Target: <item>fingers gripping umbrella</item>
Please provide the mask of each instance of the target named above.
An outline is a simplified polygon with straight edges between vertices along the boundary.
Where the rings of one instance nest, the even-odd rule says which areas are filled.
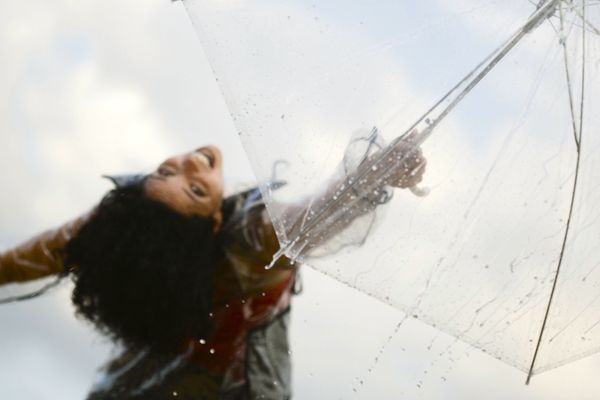
[[[404,2],[381,0],[376,5],[337,1],[240,1],[184,0],[198,32],[262,190],[281,243],[280,253],[308,264],[522,370],[529,376],[596,352],[600,345],[600,251],[596,243],[600,233],[600,215],[594,205],[600,200],[598,113],[600,54],[600,3],[596,0],[491,1],[477,0]],[[401,188],[415,185],[394,182],[397,169],[416,170],[425,165],[414,144],[419,145],[428,161],[424,180],[431,194],[418,197]],[[277,160],[288,162],[277,173],[288,185],[274,191],[269,182]],[[427,189],[412,188],[421,196]]]

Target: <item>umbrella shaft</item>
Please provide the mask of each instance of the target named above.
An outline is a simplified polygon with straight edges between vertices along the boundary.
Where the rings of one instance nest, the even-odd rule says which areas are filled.
[[[545,3],[541,3],[525,24],[502,45],[488,56],[447,93],[432,107],[408,129],[401,135],[397,137],[376,157],[368,161],[356,175],[355,182],[359,182],[366,178],[371,172],[371,167],[376,165],[391,155],[398,144],[416,129],[418,133],[413,139],[414,145],[419,145],[432,135],[434,129],[460,102],[520,41],[524,37],[551,15],[553,14],[556,7],[561,0],[551,0]],[[289,254],[290,250],[296,246],[304,236],[323,220],[324,216],[338,204],[340,200],[333,199],[326,204],[321,211],[294,236],[288,243],[284,244],[274,256],[271,265],[284,254],[294,258],[299,254]],[[338,199],[340,199],[353,188],[349,185],[339,192]],[[409,151],[403,158],[410,157]]]
[[[437,126],[495,66],[529,33],[541,24],[544,20],[553,15],[558,4],[562,0],[553,0],[551,1],[543,0],[527,22],[504,43],[487,57],[468,74],[455,86],[449,91],[431,108],[420,118],[402,135],[396,138],[390,145],[391,148],[405,138],[405,136],[416,129],[419,132],[415,140],[416,144],[421,144],[430,137]],[[444,103],[448,105],[442,107]]]

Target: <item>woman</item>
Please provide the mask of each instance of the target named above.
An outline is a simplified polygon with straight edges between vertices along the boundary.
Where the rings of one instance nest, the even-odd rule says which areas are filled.
[[[89,399],[161,399],[174,397],[188,399],[290,399],[290,362],[287,332],[291,296],[294,292],[296,269],[286,257],[278,260],[274,268],[265,269],[280,247],[258,190],[254,189],[223,199],[222,154],[215,146],[206,146],[193,151],[166,159],[151,175],[111,178],[115,186],[90,213],[0,255],[0,284],[26,281],[53,274],[71,275],[75,283],[72,298],[78,313],[122,346],[122,353],[105,367],[103,377],[92,390]],[[421,180],[425,163],[419,149],[404,141],[394,150],[400,160],[384,166],[393,172],[385,183],[397,187],[412,187]]]

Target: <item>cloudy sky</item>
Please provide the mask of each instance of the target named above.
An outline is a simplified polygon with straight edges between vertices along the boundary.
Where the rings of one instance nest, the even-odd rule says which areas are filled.
[[[168,155],[207,143],[215,143],[224,149],[227,185],[232,191],[255,181],[228,111],[183,5],[165,0],[106,1],[89,4],[67,0],[49,2],[33,1],[0,3],[0,94],[0,142],[3,196],[0,201],[0,249],[6,249],[37,232],[56,225],[92,207],[109,186],[100,178],[100,174],[147,171]],[[595,381],[600,362],[596,355],[536,377],[530,387],[523,386],[524,374],[412,319],[406,320],[400,312],[312,270],[305,269],[305,293],[295,299],[292,332],[296,398],[406,399],[596,399],[600,393],[600,387]],[[0,307],[0,399],[83,398],[93,379],[95,369],[109,357],[111,345],[74,317],[68,299],[69,285],[41,298],[20,304]],[[0,289],[0,294],[20,292],[24,288],[12,286]]]

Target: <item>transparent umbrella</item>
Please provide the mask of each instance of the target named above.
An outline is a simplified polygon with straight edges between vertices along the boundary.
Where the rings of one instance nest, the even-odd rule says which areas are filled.
[[[198,32],[265,197],[284,255],[305,263],[528,373],[538,373],[596,352],[600,345],[600,251],[596,242],[600,236],[599,133],[600,3],[596,0],[495,0],[346,2],[337,0],[242,1],[184,0]],[[408,137],[421,146],[427,159],[426,187],[395,191],[390,188],[389,163],[404,163],[411,153],[395,151]],[[276,190],[272,186],[273,174],[288,184]]]

